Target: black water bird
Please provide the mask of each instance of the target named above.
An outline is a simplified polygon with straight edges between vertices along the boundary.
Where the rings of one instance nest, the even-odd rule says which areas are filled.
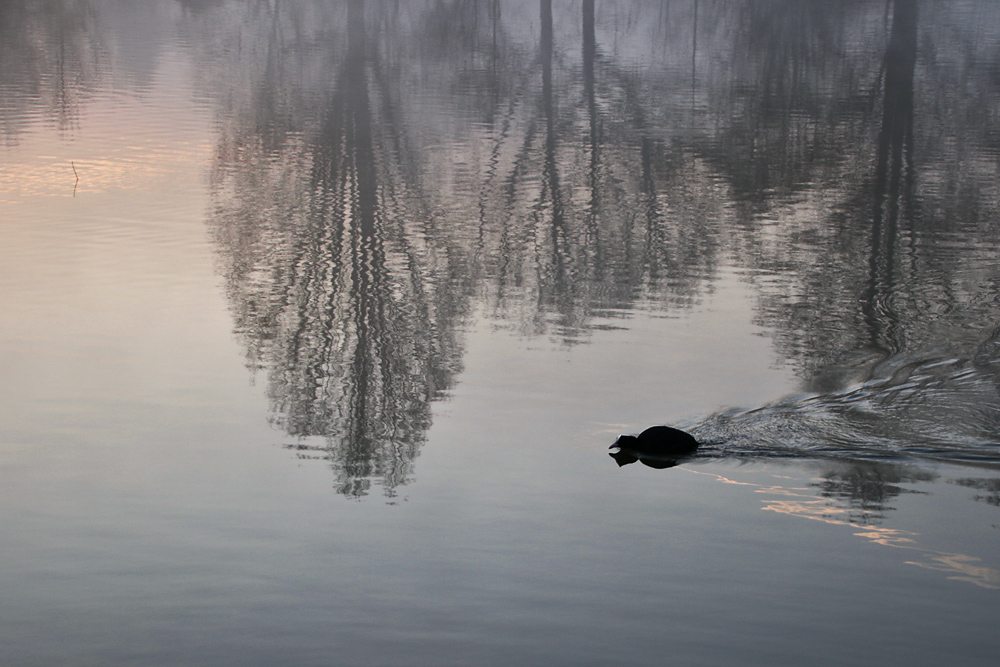
[[[647,466],[660,469],[671,467],[694,453],[700,445],[693,436],[681,430],[666,426],[654,426],[645,430],[637,436],[621,435],[611,447],[610,456],[621,466],[640,461]]]

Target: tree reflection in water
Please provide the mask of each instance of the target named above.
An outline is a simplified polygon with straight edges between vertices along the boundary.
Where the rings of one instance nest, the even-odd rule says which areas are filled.
[[[339,59],[337,79],[320,113],[321,123],[308,134],[284,136],[271,155],[260,154],[261,137],[251,133],[231,136],[216,177],[217,213],[214,230],[228,262],[226,271],[239,329],[247,344],[251,364],[268,369],[269,392],[278,424],[291,436],[302,439],[318,436],[326,442],[320,445],[300,441],[295,450],[332,460],[339,475],[338,491],[352,497],[366,494],[373,479],[381,482],[387,495],[406,480],[430,422],[430,401],[445,394],[461,365],[459,325],[467,307],[461,283],[461,253],[433,230],[433,220],[395,153],[401,130],[392,120],[392,102],[377,86],[379,62],[367,36],[363,3],[355,0],[347,6],[346,50]]]
[[[953,481],[955,484],[982,492],[973,496],[973,500],[983,502],[1000,508],[1000,479],[994,478],[962,478]]]
[[[903,494],[920,492],[904,485],[932,481],[937,476],[932,473],[907,466],[868,462],[864,463],[853,462],[844,466],[832,465],[822,476],[822,480],[815,484],[822,496],[846,502],[851,511],[845,518],[852,523],[871,525],[880,524],[892,507],[890,501]]]
[[[94,8],[84,0],[70,2],[0,3],[0,92],[0,137],[11,142],[38,111],[31,106],[40,107],[55,120],[60,131],[67,131],[75,125],[80,105],[85,103],[107,72],[108,56],[96,24],[97,18]]]
[[[990,332],[1000,316],[997,300],[1000,202],[995,121],[981,111],[1000,102],[995,53],[981,26],[999,25],[978,14],[939,20],[947,9],[907,0],[883,3],[716,2],[554,5],[548,0],[526,8],[498,3],[347,3],[249,3],[219,16],[213,51],[204,54],[216,96],[222,102],[212,221],[237,326],[253,368],[266,369],[275,419],[304,453],[333,460],[342,493],[358,496],[378,479],[388,493],[406,480],[430,422],[430,402],[448,391],[461,367],[461,325],[475,303],[501,325],[570,344],[640,307],[688,309],[713,287],[719,265],[734,265],[755,292],[756,321],[770,332],[781,360],[793,366],[841,425],[813,430],[840,441],[857,425],[848,406],[852,392],[908,367],[926,371],[935,360],[961,360],[929,413],[914,402],[880,412],[884,428],[920,440],[904,419],[924,424],[967,409],[964,399],[998,407]],[[865,490],[892,476],[870,470],[857,479]],[[974,441],[995,423],[974,419],[975,426]],[[887,484],[862,498],[891,497]],[[962,382],[968,368],[975,370],[975,388]],[[778,425],[790,403],[769,413]]]

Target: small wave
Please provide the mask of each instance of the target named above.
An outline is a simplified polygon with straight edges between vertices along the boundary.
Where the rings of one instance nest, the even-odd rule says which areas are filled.
[[[1000,350],[993,337],[967,358],[938,354],[898,354],[877,364],[867,379],[827,393],[794,396],[756,409],[721,411],[687,428],[703,445],[698,454],[704,457],[748,458],[825,457],[882,461],[917,458],[1000,468]]]

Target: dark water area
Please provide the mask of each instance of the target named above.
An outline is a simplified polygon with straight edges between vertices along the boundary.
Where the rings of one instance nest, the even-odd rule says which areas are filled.
[[[328,2],[41,0],[0,4],[0,311],[2,537],[0,659],[4,664],[804,664],[995,664],[1000,547],[1000,4],[983,0],[866,2],[572,1]],[[683,427],[702,443],[693,455],[669,466],[616,466],[607,446],[657,423]]]

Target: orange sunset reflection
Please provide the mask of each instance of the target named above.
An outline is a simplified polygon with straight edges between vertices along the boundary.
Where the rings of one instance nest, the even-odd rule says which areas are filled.
[[[883,546],[908,550],[912,557],[903,563],[943,573],[950,579],[968,582],[983,588],[1000,589],[1000,570],[984,566],[981,558],[959,553],[946,552],[921,546],[918,541],[920,534],[910,531],[879,526],[866,526],[853,534]],[[817,498],[810,487],[785,486],[780,483],[770,485],[734,480],[723,475],[695,470],[688,467],[678,467],[688,472],[711,477],[722,483],[753,487],[755,493],[764,494],[761,510],[823,522],[827,524],[857,529],[860,525],[852,519],[852,509],[839,499]],[[774,475],[774,479],[790,479]]]

